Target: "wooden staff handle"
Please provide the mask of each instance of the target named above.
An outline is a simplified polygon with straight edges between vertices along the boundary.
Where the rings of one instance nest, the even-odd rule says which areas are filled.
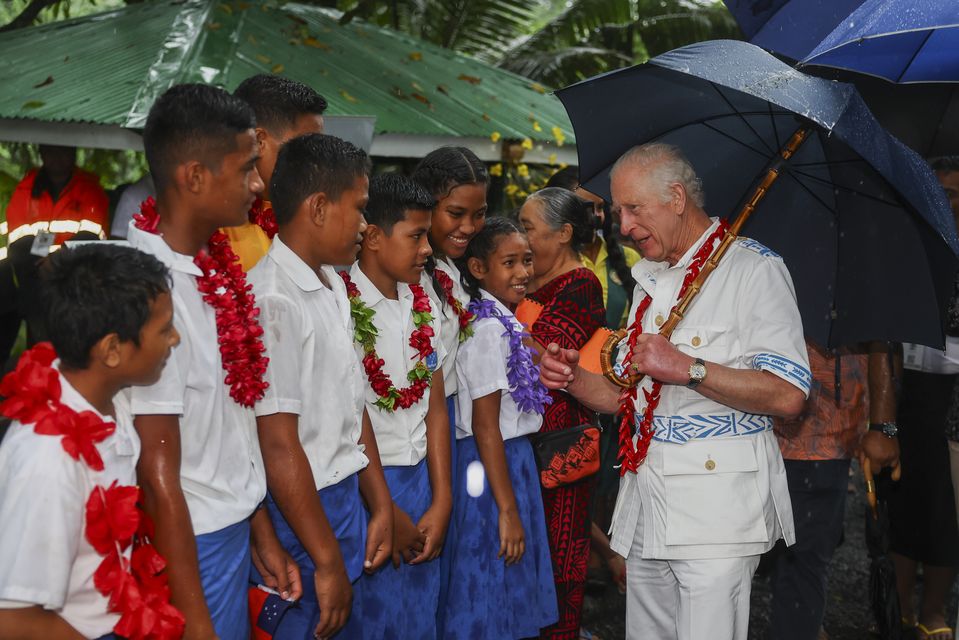
[[[703,266],[700,272],[674,307],[658,333],[668,340],[708,278],[738,236],[740,231],[779,176],[782,164],[791,157],[811,133],[811,128],[801,126],[790,138],[767,168],[765,175],[724,235],[717,247]],[[636,373],[623,375],[617,374],[614,368],[616,351],[620,342],[629,335],[627,330],[619,330],[609,336],[603,346],[600,356],[600,360],[604,376],[620,388],[627,388],[639,384],[644,376]]]

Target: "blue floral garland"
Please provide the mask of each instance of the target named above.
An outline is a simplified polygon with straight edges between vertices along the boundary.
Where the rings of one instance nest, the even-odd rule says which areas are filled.
[[[523,342],[526,333],[517,329],[513,321],[501,313],[492,299],[472,300],[468,308],[479,319],[494,317],[503,325],[505,331],[502,335],[508,338],[509,354],[507,360],[507,377],[510,388],[510,394],[522,412],[543,414],[547,405],[551,404],[552,400],[547,389],[540,380],[540,368],[533,363],[532,352]]]

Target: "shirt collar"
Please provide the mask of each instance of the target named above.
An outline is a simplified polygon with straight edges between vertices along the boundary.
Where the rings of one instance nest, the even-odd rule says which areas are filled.
[[[498,311],[504,316],[510,318],[514,318],[514,313],[499,300],[493,296],[484,289],[480,289],[480,293],[483,300],[488,300],[493,301]]]
[[[594,268],[605,263],[608,258],[608,252],[605,240],[601,239],[600,242],[600,246],[595,260],[591,260],[583,253],[580,254],[581,260],[587,268],[593,269]]]
[[[388,300],[363,272],[357,260],[352,266],[350,272],[350,278],[359,290],[364,302],[368,307],[373,308],[383,300]],[[412,299],[413,295],[407,283],[397,283],[397,288],[400,299]]]
[[[61,395],[60,399],[63,404],[78,412],[91,411],[104,421],[113,423],[116,421],[110,416],[101,414],[96,408],[73,387],[59,369],[60,361],[58,358],[53,364],[53,368],[57,370],[59,377],[61,389]]]
[[[152,255],[170,269],[198,277],[202,277],[203,273],[195,264],[193,257],[175,252],[163,239],[161,235],[147,232],[137,228],[131,220],[127,239],[133,247]]]
[[[711,216],[711,224],[678,261],[675,265],[671,266],[666,261],[656,262],[644,258],[637,262],[631,270],[633,276],[637,283],[648,293],[652,295],[656,280],[656,274],[668,270],[676,269],[685,270],[692,259],[702,246],[710,235],[715,231],[719,224],[719,219]]]
[[[268,254],[286,275],[304,292],[313,292],[325,287],[315,271],[311,268],[276,235]]]

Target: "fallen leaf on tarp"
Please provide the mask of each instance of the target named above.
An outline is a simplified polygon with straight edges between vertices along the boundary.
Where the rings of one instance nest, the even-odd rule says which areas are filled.
[[[449,91],[448,87],[442,84],[438,85],[437,84],[436,90],[441,93],[445,95],[449,95]]]
[[[272,67],[271,72],[275,74],[281,74],[284,70],[285,68],[283,64],[277,64]]]
[[[477,85],[481,83],[482,79],[478,77],[465,74],[460,74],[457,79],[471,83],[469,84]]]
[[[254,36],[253,34],[249,34],[247,37],[248,42],[253,45],[255,46],[259,45],[257,40]]]
[[[270,64],[271,63],[271,59],[267,56],[262,54],[257,54],[256,57],[257,60],[266,65]]]
[[[412,61],[421,61],[422,59],[422,53],[415,51],[410,53],[408,57]]]
[[[424,91],[423,87],[416,82],[417,81],[412,81],[411,84],[412,88],[417,91],[422,92]]]
[[[430,100],[425,96],[419,93],[412,93],[411,96],[418,101],[428,106],[432,107]]]
[[[39,108],[45,105],[45,101],[32,100],[27,102],[22,105],[21,109],[34,109]]]
[[[43,88],[41,87],[47,86],[53,83],[54,81],[53,76],[47,76],[47,78],[43,81],[35,85],[33,85],[33,88]]]
[[[543,85],[539,84],[540,83],[533,82],[530,86],[533,90],[541,94],[545,94],[547,90],[546,89]]]
[[[392,86],[390,92],[393,96],[405,100],[409,98],[404,91],[400,87]]]
[[[491,117],[488,114],[484,113],[482,115],[482,119],[487,122],[491,121]]]
[[[219,30],[222,26],[221,23],[217,22],[209,22],[205,24],[205,28],[211,31],[215,31]]]
[[[340,89],[339,92],[342,97],[348,101],[352,103],[358,102],[357,98],[356,98],[351,95],[344,89]]]
[[[220,4],[216,7],[229,15],[233,15],[233,11],[232,7],[227,4]]]
[[[326,51],[330,51],[331,46],[312,37],[308,37],[302,42],[307,46]]]

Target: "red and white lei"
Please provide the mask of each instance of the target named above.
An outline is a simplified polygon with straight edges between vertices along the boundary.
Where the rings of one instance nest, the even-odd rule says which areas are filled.
[[[427,364],[427,359],[434,354],[432,339],[434,332],[430,324],[433,319],[429,297],[419,284],[408,285],[413,294],[412,314],[415,327],[410,336],[408,343],[417,353],[419,360],[406,376],[411,385],[401,389],[397,388],[391,379],[383,370],[384,360],[379,357],[376,350],[377,327],[372,323],[375,312],[362,301],[360,292],[346,271],[341,271],[340,275],[346,285],[354,327],[354,340],[363,347],[364,355],[362,362],[371,387],[378,397],[375,404],[381,409],[392,413],[398,407],[406,410],[421,400],[430,384],[432,372]]]
[[[137,486],[118,485],[115,480],[108,488],[96,484],[86,502],[84,537],[103,559],[93,575],[95,589],[108,599],[108,610],[121,616],[112,631],[129,640],[171,640],[182,637],[185,623],[183,615],[170,603],[170,592],[164,570],[166,563],[150,542],[153,532],[152,520],[141,510],[142,494]],[[41,435],[59,436],[64,452],[93,471],[103,471],[104,465],[96,445],[114,433],[116,425],[103,419],[93,411],[78,412],[62,403],[59,373],[52,366],[56,355],[50,343],[40,343],[22,355],[15,370],[5,376],[0,384],[0,396],[6,398],[0,406],[0,414],[26,425],[33,424],[34,432]],[[131,548],[129,558],[123,554]]]
[[[660,402],[662,382],[654,380],[649,390],[643,390],[646,405],[640,423],[637,428],[638,436],[636,445],[633,444],[633,428],[636,412],[635,403],[638,391],[637,384],[624,389],[620,397],[620,412],[622,416],[619,433],[619,458],[621,463],[620,476],[629,471],[635,473],[646,458],[649,446],[655,432],[653,425],[654,413]],[[726,221],[721,221],[718,227],[707,239],[691,260],[676,300],[681,300],[711,254],[715,243],[722,238],[729,226]],[[653,299],[647,294],[637,307],[633,323],[629,328],[628,349],[624,362],[629,368],[638,336],[643,333],[642,320]]]
[[[472,323],[476,315],[462,304],[453,294],[453,282],[450,276],[441,269],[437,268],[434,271],[434,277],[438,281],[444,292],[446,300],[455,313],[458,319],[458,337],[460,344],[473,335],[473,330]]]
[[[203,296],[203,300],[215,310],[218,342],[223,368],[227,374],[224,382],[230,387],[230,396],[240,405],[251,407],[262,397],[269,384],[263,379],[269,360],[263,354],[265,350],[262,340],[263,329],[257,320],[259,313],[251,287],[226,235],[217,230],[209,239],[207,250],[200,252],[193,260],[203,275],[197,278],[197,288]],[[140,213],[134,216],[136,228],[156,235],[159,221],[154,199],[150,197],[141,204]]]

